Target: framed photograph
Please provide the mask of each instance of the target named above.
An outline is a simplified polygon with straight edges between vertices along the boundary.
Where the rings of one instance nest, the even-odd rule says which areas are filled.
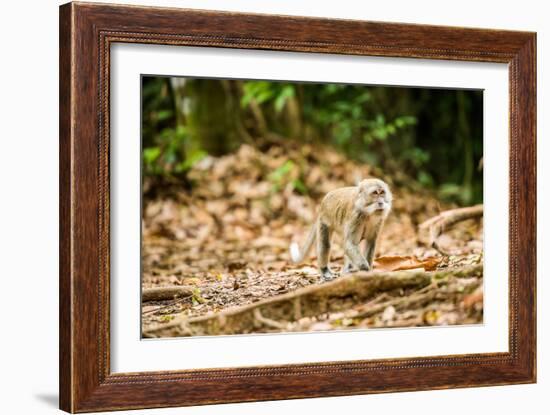
[[[536,34],[525,32],[98,4],[70,3],[60,7],[60,407],[69,413],[526,383],[536,382]]]

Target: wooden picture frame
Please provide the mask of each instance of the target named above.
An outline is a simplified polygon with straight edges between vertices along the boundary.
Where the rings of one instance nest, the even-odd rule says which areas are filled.
[[[60,7],[60,408],[69,412],[82,412],[328,396],[526,383],[536,381],[536,47],[536,33],[340,20],[81,3],[70,3]],[[110,230],[109,211],[109,78],[110,46],[116,42],[268,50],[507,63],[509,67],[510,146],[509,299],[509,352],[428,357],[298,364],[276,366],[135,373],[110,373],[109,299]]]

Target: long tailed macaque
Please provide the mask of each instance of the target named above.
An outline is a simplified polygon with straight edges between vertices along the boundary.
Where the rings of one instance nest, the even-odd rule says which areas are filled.
[[[362,180],[357,186],[340,188],[327,193],[321,202],[318,216],[310,231],[306,240],[301,249],[294,241],[290,246],[290,253],[292,261],[296,263],[301,262],[311,249],[315,241],[317,242],[317,259],[321,278],[326,281],[333,279],[334,275],[328,266],[331,237],[334,231],[341,233],[343,240],[343,245],[345,256],[344,273],[350,272],[355,268],[361,270],[371,270],[372,268],[377,239],[385,220],[391,210],[392,200],[392,195],[388,185],[383,181],[375,178]],[[363,241],[363,251],[359,248]]]

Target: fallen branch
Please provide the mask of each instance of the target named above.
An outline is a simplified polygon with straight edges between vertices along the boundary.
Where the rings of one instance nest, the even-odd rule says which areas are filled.
[[[155,337],[193,335],[239,334],[280,330],[292,322],[305,317],[313,317],[326,313],[347,310],[356,304],[367,301],[379,294],[397,289],[422,288],[430,284],[433,278],[440,279],[448,276],[480,274],[483,266],[478,266],[456,269],[448,269],[432,272],[418,271],[374,272],[368,273],[362,272],[339,278],[331,282],[302,288],[290,293],[284,294],[255,303],[200,317],[189,318],[184,316],[177,317],[168,323],[160,323],[143,332],[144,337]]]
[[[191,296],[195,295],[197,291],[197,287],[187,286],[165,286],[163,287],[146,288],[142,289],[142,302],[156,301],[169,300],[173,300],[180,297]]]
[[[438,215],[426,221],[419,225],[418,240],[427,246],[433,247],[443,254],[448,254],[438,243],[437,238],[444,232],[455,224],[468,219],[478,218],[483,216],[483,204],[475,205],[475,206],[450,210],[442,212]]]

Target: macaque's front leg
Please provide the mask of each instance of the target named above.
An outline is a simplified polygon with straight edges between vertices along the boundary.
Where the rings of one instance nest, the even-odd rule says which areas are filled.
[[[367,271],[370,270],[370,266],[366,259],[363,256],[360,251],[358,244],[353,243],[353,241],[349,240],[345,243],[345,253],[350,259],[354,266],[356,266],[359,270],[363,270]]]
[[[373,269],[374,265],[373,263],[374,257],[375,248],[375,244],[371,242],[370,244],[368,240],[363,240],[362,243],[363,250],[363,254],[368,263],[370,267],[370,269]]]
[[[370,270],[370,265],[365,258],[361,252],[359,245],[361,240],[362,230],[359,225],[357,220],[351,220],[347,225],[344,234],[344,248],[345,254],[352,264],[360,270]]]
[[[375,244],[373,243],[368,244],[368,241],[367,243],[367,251],[366,258],[370,266],[370,270],[374,268],[374,262]]]
[[[374,259],[377,241],[378,232],[369,239],[365,239],[364,242],[364,255],[369,264],[372,270],[374,267]]]

